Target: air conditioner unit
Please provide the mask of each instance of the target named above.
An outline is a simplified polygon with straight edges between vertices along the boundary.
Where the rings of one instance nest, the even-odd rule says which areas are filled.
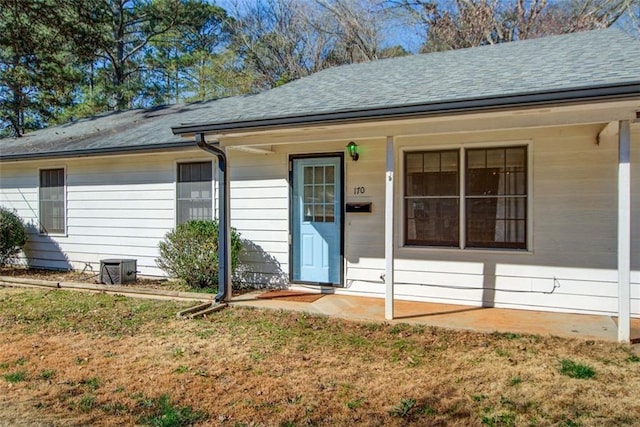
[[[133,282],[136,280],[137,266],[137,259],[106,259],[100,261],[100,281],[104,284],[124,284],[129,282]]]

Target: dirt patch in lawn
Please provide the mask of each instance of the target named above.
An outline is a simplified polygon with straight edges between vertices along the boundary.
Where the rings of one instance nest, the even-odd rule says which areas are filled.
[[[181,420],[169,425],[318,425],[638,425],[640,421],[640,359],[623,345],[512,334],[485,334],[444,330],[408,324],[358,323],[298,313],[229,308],[201,320],[177,320],[174,313],[185,305],[95,294],[7,289],[0,290],[0,426],[19,409],[35,425],[111,425],[154,424],[154,419]]]
[[[324,296],[323,294],[315,293],[304,292],[300,292],[285,290],[271,290],[261,294],[256,298],[263,299],[274,299],[290,301],[311,303],[316,301]]]
[[[90,271],[82,271],[74,270],[68,271],[31,268],[10,268],[4,267],[0,269],[0,276],[21,277],[31,279],[66,282],[76,282],[100,284],[100,276],[98,272]],[[171,287],[184,286],[179,283],[165,279],[143,277],[126,284],[131,286],[151,288],[171,289]]]

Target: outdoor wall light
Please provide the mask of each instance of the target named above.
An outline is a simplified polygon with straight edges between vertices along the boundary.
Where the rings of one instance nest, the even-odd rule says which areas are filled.
[[[359,159],[359,155],[357,151],[357,144],[351,140],[346,147],[349,155],[352,159],[353,161],[357,161]]]

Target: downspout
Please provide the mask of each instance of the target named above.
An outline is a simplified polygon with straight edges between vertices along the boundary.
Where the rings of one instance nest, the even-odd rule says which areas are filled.
[[[218,174],[218,205],[219,241],[218,245],[219,255],[218,280],[218,293],[215,299],[216,302],[228,302],[231,298],[231,259],[230,222],[228,168],[228,161],[225,152],[217,146],[208,144],[205,140],[205,133],[196,133],[195,138],[198,148],[217,156]]]

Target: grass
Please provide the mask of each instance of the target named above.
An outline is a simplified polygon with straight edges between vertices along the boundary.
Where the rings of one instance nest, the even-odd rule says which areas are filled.
[[[185,406],[181,407],[174,404],[170,401],[169,396],[165,394],[158,399],[154,400],[150,403],[151,414],[141,417],[138,421],[145,425],[156,427],[175,427],[190,426],[197,422],[205,420],[208,415],[201,411],[194,411],[191,407]]]
[[[87,387],[88,389],[93,391],[97,390],[100,386],[101,382],[99,378],[97,377],[93,377],[82,381],[81,383]]]
[[[595,372],[594,368],[585,364],[575,362],[569,359],[562,359],[560,362],[560,373],[567,376],[571,378],[580,379],[588,379],[594,377],[596,373]]]
[[[88,412],[92,410],[95,406],[96,404],[96,400],[95,396],[88,394],[86,394],[79,400],[78,405],[79,409],[84,412]]]
[[[12,383],[16,383],[24,381],[28,380],[27,379],[27,372],[23,370],[19,370],[21,371],[17,371],[9,373],[3,375],[3,377],[7,382]]]
[[[28,425],[30,413],[36,415],[31,424],[57,424],[67,420],[74,425],[135,425],[189,425],[193,424],[256,425],[476,425],[640,425],[636,392],[640,387],[640,370],[628,347],[615,344],[515,334],[486,334],[453,331],[419,325],[351,322],[327,317],[281,311],[229,308],[201,320],[177,320],[174,314],[185,305],[168,302],[152,302],[96,294],[0,290],[0,376],[0,387],[11,387],[0,414],[23,413]],[[23,409],[15,405],[32,400],[39,403]],[[583,378],[589,381],[574,381],[566,375]]]
[[[50,380],[53,378],[54,378],[56,371],[52,369],[45,369],[40,372],[39,377],[44,380]]]
[[[400,400],[400,403],[394,406],[389,413],[391,416],[404,418],[409,416],[410,412],[414,407],[417,402],[413,399],[404,398]]]
[[[186,303],[172,303],[132,299],[120,296],[111,296],[103,294],[96,294],[79,298],[78,293],[63,291],[52,291],[48,292],[33,292],[21,293],[19,297],[14,295],[0,295],[0,304],[3,313],[0,319],[0,325],[13,324],[25,333],[35,333],[44,327],[51,332],[80,332],[105,334],[111,336],[133,335],[139,330],[140,326],[161,319],[165,320],[174,317],[177,311],[187,307]]]

